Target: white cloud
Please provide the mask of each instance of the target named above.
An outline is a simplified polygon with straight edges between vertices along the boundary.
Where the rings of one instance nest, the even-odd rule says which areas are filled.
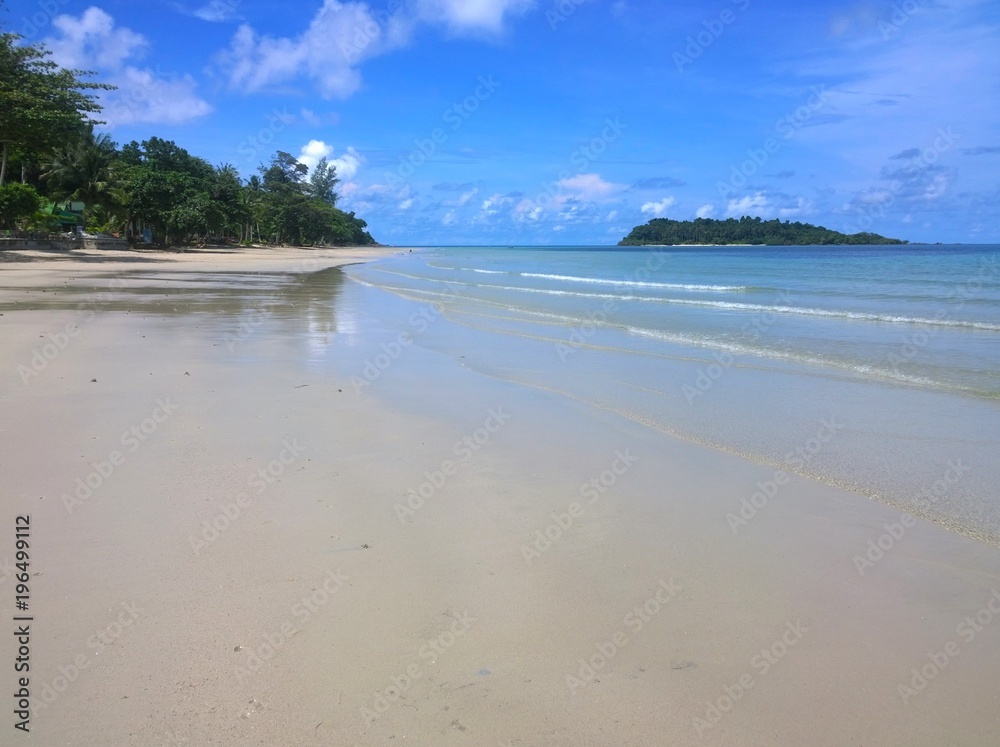
[[[344,154],[333,158],[334,148],[323,141],[314,139],[309,141],[301,150],[297,160],[307,166],[311,171],[322,158],[327,158],[329,164],[335,167],[339,178],[344,182],[349,182],[355,178],[364,162],[363,158],[353,146],[349,146]],[[347,186],[343,184],[341,189]]]
[[[471,190],[464,192],[454,199],[444,200],[440,203],[442,206],[451,207],[463,207],[470,203],[479,193],[478,188],[473,187]]]
[[[786,219],[810,214],[815,211],[812,204],[802,196],[794,197],[780,194],[770,195],[760,192],[729,200],[727,206],[727,217],[741,217],[745,215],[756,216],[767,219],[778,217]]]
[[[227,48],[215,58],[226,73],[232,87],[248,92],[255,92],[305,77],[314,81],[321,95],[326,98],[346,98],[361,88],[362,80],[357,68],[362,62],[406,45],[420,22],[444,24],[452,32],[458,34],[495,34],[501,32],[506,16],[522,14],[534,6],[533,0],[417,0],[416,6],[407,6],[392,15],[374,12],[366,2],[341,2],[337,0],[324,0],[323,5],[311,20],[307,29],[297,37],[275,37],[259,33],[248,24],[240,25]]]
[[[731,217],[736,217],[752,213],[763,217],[768,215],[772,212],[772,208],[767,197],[763,193],[759,192],[752,195],[748,195],[741,198],[729,200],[727,208],[727,215]]]
[[[445,24],[452,32],[461,34],[480,33],[497,34],[501,32],[507,15],[522,15],[532,9],[535,4],[534,0],[417,0],[417,12],[422,19]]]
[[[301,150],[297,160],[308,167],[311,172],[322,158],[328,158],[333,152],[333,147],[320,140],[310,140]]]
[[[240,3],[240,0],[211,0],[207,4],[194,11],[193,15],[202,20],[210,22],[223,22],[231,20],[236,17],[236,10]]]
[[[211,106],[196,94],[196,83],[190,75],[179,76],[166,74],[159,69],[153,70],[126,64],[130,59],[139,59],[150,45],[144,36],[127,28],[117,26],[112,16],[97,7],[91,7],[80,16],[61,15],[52,20],[57,34],[44,40],[44,44],[52,53],[52,60],[63,67],[101,71],[104,82],[117,86],[117,90],[97,93],[104,110],[97,118],[106,121],[108,127],[126,124],[143,123],[179,124],[205,115],[212,111]]]
[[[163,76],[160,70],[152,70],[127,66],[109,79],[119,89],[101,97],[105,110],[97,117],[107,122],[108,127],[142,123],[159,124],[181,124],[204,116],[212,111],[212,107],[196,94],[197,84],[191,76],[169,77]]]
[[[514,207],[513,211],[515,218],[518,222],[528,221],[533,222],[537,222],[541,216],[543,211],[542,207],[538,205],[533,201],[528,199],[523,199]]]
[[[657,218],[663,216],[669,208],[676,204],[676,197],[668,196],[657,202],[646,202],[641,207],[641,212],[645,214],[650,214]]]
[[[330,164],[336,167],[338,176],[343,180],[351,180],[356,176],[360,168],[364,162],[364,158],[357,152],[353,146],[349,146],[344,154],[338,157],[329,160]]]
[[[398,209],[402,211],[408,210],[414,203],[414,198],[410,198],[403,201],[398,204]]]
[[[715,207],[711,204],[705,204],[699,208],[696,212],[696,218],[710,218],[714,215],[715,211]]]
[[[605,181],[596,173],[578,175],[559,180],[557,184],[560,189],[565,191],[569,196],[586,201],[597,201],[607,199],[616,193],[625,189],[627,185],[617,184]]]
[[[349,96],[361,87],[361,78],[355,66],[366,59],[404,44],[408,32],[399,26],[398,15],[389,19],[385,25],[380,24],[366,4],[357,2],[342,3],[337,0],[325,0],[323,6],[315,15],[304,33],[295,38],[260,35],[248,24],[241,25],[235,34],[228,49],[218,56],[218,62],[227,70],[230,84],[249,93],[305,76],[315,81],[321,95],[327,98]]]
[[[317,114],[314,110],[303,107],[300,111],[299,117],[302,122],[312,127],[319,127],[325,125],[333,125],[339,123],[339,116],[336,112],[331,112],[324,114]]]
[[[496,215],[502,210],[514,207],[517,203],[516,198],[510,195],[504,195],[496,192],[483,202],[481,206],[481,217],[490,217]]]
[[[446,213],[443,217],[441,223],[445,226],[451,226],[457,221],[457,217],[455,211],[451,210]]]
[[[60,36],[47,38],[44,45],[52,52],[52,60],[64,68],[73,69],[119,69],[129,57],[142,57],[148,46],[148,42],[144,36],[125,27],[116,27],[114,19],[98,7],[90,7],[78,18],[62,14],[52,21]]]

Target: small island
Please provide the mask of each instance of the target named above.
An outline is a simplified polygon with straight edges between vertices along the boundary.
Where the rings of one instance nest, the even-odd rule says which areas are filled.
[[[743,216],[739,219],[731,218],[724,220],[701,218],[690,221],[679,221],[662,218],[653,219],[646,224],[635,228],[617,245],[622,246],[671,245],[899,245],[910,243],[868,232],[861,232],[848,235],[819,226],[798,222],[782,222],[777,219],[765,221],[758,217]]]

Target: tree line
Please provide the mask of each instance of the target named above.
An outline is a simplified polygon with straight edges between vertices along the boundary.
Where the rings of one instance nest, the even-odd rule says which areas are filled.
[[[41,46],[26,44],[18,34],[4,33],[0,35],[0,228],[30,231],[56,230],[74,217],[61,208],[74,201],[85,204],[81,219],[88,231],[119,234],[135,242],[148,233],[161,246],[192,242],[231,242],[303,245],[375,245],[364,220],[337,208],[339,178],[334,165],[323,159],[311,171],[287,152],[279,151],[246,181],[232,164],[213,165],[172,142],[156,137],[119,146],[106,134],[99,133],[99,92],[114,87],[89,80],[92,72],[63,69],[49,59],[50,53]]]
[[[649,223],[635,228],[618,245],[623,246],[704,244],[711,245],[739,244],[760,245],[827,245],[838,244],[865,245],[904,244],[909,243],[898,239],[887,238],[874,233],[862,232],[849,235],[807,223],[782,221],[775,219],[765,221],[758,217],[743,216],[739,219],[731,218],[724,220],[701,218],[690,221],[679,221],[662,218],[653,219]]]

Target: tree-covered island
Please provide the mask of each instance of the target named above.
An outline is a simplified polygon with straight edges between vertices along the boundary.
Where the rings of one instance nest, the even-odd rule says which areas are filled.
[[[724,220],[701,218],[690,221],[679,221],[657,217],[644,225],[634,228],[629,235],[619,242],[619,246],[671,245],[828,245],[837,244],[860,245],[901,245],[909,242],[866,232],[862,232],[848,235],[819,226],[798,222],[783,222],[776,219],[764,221],[759,217],[744,216],[739,219],[731,218]]]

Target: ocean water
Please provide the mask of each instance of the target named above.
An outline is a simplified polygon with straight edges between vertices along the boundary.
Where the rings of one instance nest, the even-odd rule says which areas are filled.
[[[687,439],[843,487],[995,543],[1000,543],[1000,251],[996,246],[867,247],[445,248],[420,250],[345,269],[350,282],[342,289],[386,327],[418,345],[447,355],[483,374],[565,395]]]

